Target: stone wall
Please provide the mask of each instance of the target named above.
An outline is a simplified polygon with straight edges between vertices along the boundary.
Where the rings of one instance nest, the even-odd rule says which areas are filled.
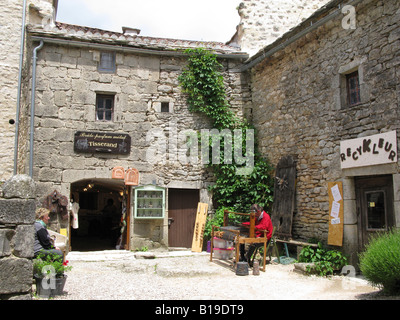
[[[209,184],[213,182],[213,176],[201,162],[199,152],[197,162],[189,162],[181,161],[181,157],[185,158],[186,150],[184,141],[179,141],[179,134],[187,130],[211,129],[211,122],[204,115],[189,112],[185,97],[182,93],[177,79],[188,59],[183,54],[141,54],[118,50],[118,39],[125,35],[107,37],[107,44],[116,44],[116,71],[112,73],[98,72],[98,66],[101,50],[87,47],[83,42],[81,46],[64,44],[58,45],[45,42],[44,46],[38,53],[36,89],[35,131],[33,176],[37,184],[36,196],[39,200],[56,189],[62,194],[69,196],[72,183],[85,179],[111,179],[111,171],[113,167],[136,168],[140,174],[140,185],[155,183],[159,186],[167,188],[198,189],[204,195]],[[74,136],[77,131],[124,133],[131,136],[131,152],[127,155],[119,155],[103,153],[78,153],[74,151]],[[250,91],[247,79],[239,72],[240,58],[221,59],[229,100],[237,114],[241,116],[249,109]],[[96,120],[96,94],[114,94],[114,121],[104,122]],[[151,233],[145,230],[158,230],[162,242],[166,245],[168,223],[167,217],[161,221],[146,221],[144,227],[140,229],[139,223],[135,229],[140,236]],[[169,103],[169,112],[161,112],[161,103]],[[97,37],[94,30],[90,36],[86,32],[83,37]],[[180,42],[173,40],[154,39],[153,42],[160,41]],[[165,141],[167,145],[166,153],[161,146]],[[155,150],[157,157],[152,157],[151,150]],[[38,42],[34,41],[32,47],[37,46]],[[67,37],[65,31],[60,37]],[[30,111],[26,107],[25,116]],[[97,34],[106,31],[96,30]],[[78,30],[79,37],[84,33]],[[144,36],[142,41],[149,41]],[[76,35],[70,30],[70,35]]]
[[[4,181],[10,178],[13,172],[13,160],[15,125],[8,121],[12,119],[15,121],[16,113],[19,61],[21,28],[22,14],[22,1],[14,0],[5,0],[0,11],[0,35],[1,39],[0,62],[0,71],[1,75],[0,82],[0,103],[2,110],[2,115],[0,123],[0,181]]]
[[[329,208],[327,181],[343,180],[347,199],[353,201],[345,203],[345,225],[357,223],[354,195],[354,190],[345,178],[347,174],[341,171],[339,153],[340,141],[395,130],[400,133],[399,113],[400,93],[400,57],[398,48],[400,47],[400,10],[398,0],[370,1],[364,1],[356,7],[357,29],[343,29],[342,22],[343,14],[339,16],[281,50],[252,69],[253,108],[253,117],[260,136],[259,143],[262,153],[276,165],[281,157],[292,154],[297,161],[296,211],[293,224],[294,237],[306,240],[310,238],[327,239]],[[343,78],[350,70],[359,70],[362,100],[360,105],[348,108],[344,107],[342,96],[346,94],[343,85]],[[396,174],[399,170],[397,164],[389,173]],[[357,240],[357,229],[352,235]],[[370,171],[377,175],[379,171]],[[395,199],[399,197],[397,189]]]
[[[24,175],[16,175],[2,185],[2,196],[0,199],[0,300],[7,299],[31,299],[31,291],[33,278],[32,257],[33,259],[34,229],[33,225],[35,220],[35,185],[32,179]]]
[[[18,82],[20,57],[21,43],[21,32],[23,12],[23,1],[17,0],[4,0],[2,4],[2,9],[0,12],[0,34],[1,40],[0,49],[0,72],[2,76],[0,80],[0,103],[2,110],[2,117],[0,123],[0,181],[4,181],[10,178],[13,173],[15,134],[15,128],[17,104]],[[52,22],[53,13],[52,0],[28,0],[26,10],[26,22],[47,23]],[[22,149],[25,148],[25,140],[29,138],[25,132],[20,135]],[[26,51],[24,55],[26,63]],[[24,105],[24,100],[20,102]]]
[[[274,0],[245,0],[240,3],[238,11],[241,19],[238,28],[238,40],[242,50],[252,55],[257,52],[265,46],[273,42],[284,34],[307,18],[318,9],[331,0],[282,0],[278,1]]]
[[[180,149],[175,150],[170,139],[172,135],[189,129],[198,130],[210,127],[210,121],[202,115],[189,112],[186,103],[186,98],[181,92],[177,78],[188,60],[180,57],[166,57],[144,56],[116,53],[117,71],[113,74],[99,73],[97,69],[99,51],[90,49],[46,44],[39,53],[37,72],[37,98],[35,128],[34,163],[34,178],[38,185],[37,192],[38,196],[49,193],[56,187],[87,178],[110,178],[112,168],[118,165],[125,167],[135,167],[141,174],[141,184],[151,183],[156,179],[159,186],[183,184],[187,187],[201,189],[211,179],[201,163],[185,164],[177,159]],[[76,131],[91,131],[128,133],[132,140],[131,151],[128,156],[103,154],[81,154],[74,152],[74,135]],[[231,102],[238,114],[242,114],[247,102],[242,97],[242,78],[240,72],[231,72],[226,68],[225,76]],[[96,101],[96,93],[109,93],[115,95],[114,121],[106,122],[96,121],[95,109]],[[157,141],[151,134],[160,128],[168,139],[167,154],[158,161],[149,161],[147,153],[150,145],[157,145]],[[170,112],[161,112],[161,102],[169,102]],[[60,193],[69,194],[68,190],[62,187]],[[233,62],[229,62],[229,68],[234,68]]]

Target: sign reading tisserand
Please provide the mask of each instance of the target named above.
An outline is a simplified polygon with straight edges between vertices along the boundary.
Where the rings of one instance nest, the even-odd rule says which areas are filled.
[[[389,132],[365,137],[342,141],[340,143],[340,155],[341,167],[342,169],[349,168],[366,166],[382,164],[393,163],[397,162],[397,136],[396,131]]]
[[[93,153],[99,152],[102,153],[125,154],[130,154],[131,140],[130,135],[117,133],[113,133],[87,132],[79,131],[75,133],[74,142],[74,152]]]

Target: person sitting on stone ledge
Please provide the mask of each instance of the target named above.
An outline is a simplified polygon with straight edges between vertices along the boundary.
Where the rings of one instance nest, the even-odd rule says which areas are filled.
[[[49,254],[56,255],[60,255],[60,260],[64,260],[63,252],[58,248],[54,246],[51,238],[47,229],[47,224],[50,218],[49,216],[50,212],[47,208],[38,208],[36,211],[36,221],[34,225],[35,227],[34,255],[36,258],[40,254],[48,255]]]

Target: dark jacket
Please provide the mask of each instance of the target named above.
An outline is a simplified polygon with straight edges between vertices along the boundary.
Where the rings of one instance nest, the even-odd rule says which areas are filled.
[[[40,250],[45,249],[52,249],[54,248],[52,244],[50,236],[46,228],[46,227],[43,226],[41,222],[37,221],[36,221],[34,225],[35,229],[35,233],[34,250],[34,254],[37,254]]]

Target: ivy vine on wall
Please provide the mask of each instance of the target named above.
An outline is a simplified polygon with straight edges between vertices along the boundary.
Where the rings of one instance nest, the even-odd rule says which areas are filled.
[[[217,181],[210,188],[213,193],[213,198],[218,207],[226,207],[239,212],[248,212],[252,203],[257,203],[268,210],[273,198],[273,187],[272,168],[266,159],[262,158],[257,149],[257,144],[255,140],[254,154],[248,154],[253,151],[246,150],[246,130],[255,129],[244,119],[238,118],[232,110],[226,96],[224,81],[221,71],[223,66],[218,62],[216,55],[205,49],[189,49],[185,51],[189,56],[187,65],[178,79],[183,90],[187,97],[187,101],[190,112],[202,112],[213,121],[213,127],[221,132],[226,129],[242,131],[242,152],[245,157],[251,157],[255,160],[252,169],[244,175],[237,174],[239,168],[243,168],[243,164],[236,161],[229,163],[224,163],[224,140],[220,144],[220,162],[212,161],[207,165],[212,168]],[[209,138],[209,147],[212,148],[213,139]]]

